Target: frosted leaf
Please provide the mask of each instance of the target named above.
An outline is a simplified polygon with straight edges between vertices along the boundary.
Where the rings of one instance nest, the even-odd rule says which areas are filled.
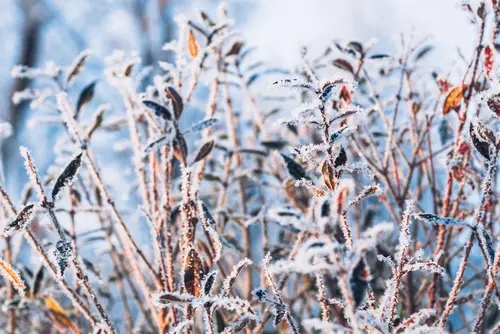
[[[158,138],[156,138],[147,144],[144,149],[143,153],[143,157],[145,157],[154,150],[159,148],[165,145],[171,145],[175,137],[175,132],[173,129],[172,131]]]
[[[328,272],[335,273],[337,269],[333,266],[325,261],[315,261],[316,258],[324,258],[329,256],[333,253],[340,254],[344,257],[347,251],[346,246],[332,241],[328,239],[309,239],[302,244],[297,251],[293,260],[283,259],[278,260],[269,266],[269,271],[274,274],[287,273],[293,273],[308,274],[326,271]]]
[[[358,130],[358,126],[349,126],[345,125],[331,135],[330,138],[330,144],[333,144],[339,141],[342,136],[348,136],[349,134],[354,132]]]
[[[55,248],[53,250],[55,260],[55,264],[57,269],[57,278],[60,280],[64,279],[65,272],[73,258],[74,255],[71,243],[69,240],[66,239],[57,241]]]
[[[354,205],[360,202],[360,201],[372,196],[379,196],[383,194],[383,190],[378,183],[377,184],[373,184],[368,186],[365,186],[356,198],[350,201],[347,206],[349,208],[353,205]]]
[[[155,293],[152,295],[153,299],[153,304],[158,308],[164,308],[168,306],[184,307],[187,304],[191,303],[195,298],[194,296],[186,293],[170,292],[161,292],[159,293]]]
[[[316,89],[311,86],[311,84],[301,80],[302,79],[282,79],[284,80],[279,80],[275,81],[270,85],[276,87],[299,88],[316,92]]]
[[[268,219],[275,222],[284,227],[290,228],[292,230],[298,231],[315,228],[311,221],[305,220],[300,211],[293,207],[283,207],[281,208],[272,208],[268,209],[266,215]]]
[[[4,228],[3,235],[8,236],[12,235],[15,231],[26,228],[29,225],[33,218],[35,210],[35,204],[29,204],[23,208],[14,221],[10,223]]]
[[[230,290],[235,282],[237,277],[243,268],[252,264],[253,264],[253,262],[247,258],[245,258],[235,265],[232,270],[228,277],[225,279],[222,285],[220,296],[224,297],[229,296]]]
[[[202,291],[204,296],[209,296],[212,294],[213,288],[215,284],[216,280],[217,271],[213,270],[215,271],[212,271],[206,275],[202,282]]]
[[[69,66],[68,71],[67,69],[68,74],[66,78],[67,85],[71,85],[73,82],[78,76],[82,70],[85,65],[90,54],[90,50],[88,49],[80,53],[71,66]]]
[[[291,147],[290,149],[291,153],[297,155],[301,160],[305,162],[310,161],[314,161],[314,159],[312,155],[317,152],[325,152],[328,150],[329,146],[325,144],[321,143],[322,144],[313,144],[303,145],[295,147]]]
[[[183,130],[183,134],[186,134],[192,132],[196,132],[201,131],[208,128],[213,126],[218,123],[218,119],[214,118],[210,118],[197,123],[196,123],[192,125],[184,131]]]
[[[10,281],[13,285],[14,287],[22,297],[25,295],[25,291],[26,287],[24,282],[18,270],[14,269],[9,263],[0,259],[0,275],[6,280]]]
[[[428,260],[429,261],[418,262],[406,264],[403,269],[406,272],[417,271],[422,270],[437,274],[443,276],[446,274],[446,270],[443,267],[432,261]]]
[[[73,184],[75,178],[81,165],[82,152],[80,153],[70,162],[60,175],[57,180],[54,186],[52,193],[52,199],[55,200],[64,189],[72,184]]]
[[[441,217],[433,214],[425,213],[420,213],[415,215],[415,218],[426,222],[440,225],[455,226],[465,226],[471,228],[472,228],[471,225],[461,220],[449,217]]]

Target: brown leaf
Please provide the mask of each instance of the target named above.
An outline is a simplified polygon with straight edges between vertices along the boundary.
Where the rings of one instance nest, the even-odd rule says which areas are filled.
[[[188,40],[188,44],[190,55],[194,58],[197,56],[199,51],[199,47],[194,35],[192,31],[190,31]]]
[[[18,271],[13,268],[10,264],[0,259],[0,275],[4,277],[5,279],[10,281],[21,296],[24,296],[25,292],[25,285]]]
[[[173,142],[174,146],[174,156],[185,166],[187,165],[187,161],[188,149],[186,142],[183,135],[179,132],[178,132],[176,137]]]
[[[500,94],[496,94],[491,96],[487,99],[486,103],[491,111],[494,113],[497,118],[500,118]]]
[[[334,170],[331,165],[325,159],[322,165],[322,173],[325,184],[332,192],[336,190],[335,189],[337,184],[334,174]]]
[[[29,204],[23,208],[14,221],[10,223],[4,228],[4,232],[3,232],[5,236],[11,235],[14,231],[19,230],[27,226],[31,221],[34,215],[35,208],[35,204]]]
[[[45,296],[44,300],[45,304],[54,320],[56,322],[62,327],[71,329],[73,332],[77,332],[77,328],[73,322],[71,321],[69,317],[64,310],[58,303],[56,300],[49,296]]]
[[[452,89],[447,96],[444,102],[443,109],[443,115],[447,115],[450,111],[454,110],[458,110],[459,107],[464,96],[464,92],[466,91],[467,85],[460,85],[462,86],[457,86]]]
[[[494,64],[494,47],[490,42],[484,49],[484,68],[486,77],[490,79],[492,78],[491,75],[493,70]]]
[[[354,73],[354,70],[351,64],[347,61],[339,58],[339,59],[334,60],[333,65],[350,73]]]
[[[231,48],[226,55],[226,57],[228,56],[232,56],[237,55],[240,51],[243,45],[243,42],[239,41],[238,41],[234,43]]]
[[[89,54],[88,52],[83,52],[75,61],[72,65],[70,69],[68,71],[68,75],[66,79],[68,86],[70,86],[78,76],[85,65],[87,61]]]
[[[212,140],[203,145],[197,155],[194,161],[193,160],[193,164],[197,162],[202,160],[210,154],[213,148],[215,142],[216,141]]]
[[[95,87],[97,81],[93,81],[84,88],[79,97],[77,103],[77,105],[74,117],[77,118],[80,112],[86,105],[90,103],[94,95]]]
[[[167,87],[165,90],[168,97],[168,98],[172,100],[172,104],[174,111],[175,119],[178,120],[181,116],[183,112],[184,107],[182,98],[178,92],[172,87]]]
[[[201,284],[204,274],[202,261],[197,251],[192,247],[188,252],[184,262],[184,283],[186,292],[196,297],[200,297],[202,284]]]
[[[52,194],[52,199],[55,201],[58,196],[63,189],[67,186],[71,185],[81,164],[82,153],[80,153],[71,161],[58,178],[53,189]]]

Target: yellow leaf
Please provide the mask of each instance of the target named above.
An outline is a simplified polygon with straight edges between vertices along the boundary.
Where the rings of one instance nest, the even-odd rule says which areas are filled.
[[[64,310],[58,303],[56,300],[49,296],[44,297],[45,304],[54,320],[62,327],[71,329],[74,332],[78,332],[77,328],[68,316]]]
[[[194,35],[192,31],[190,31],[188,41],[189,51],[192,57],[194,58],[198,55],[199,49],[199,47]]]
[[[2,260],[0,260],[0,274],[6,279],[10,281],[21,296],[24,296],[25,292],[25,285],[18,271],[13,268],[10,264]]]
[[[450,111],[455,110],[459,107],[464,96],[464,92],[466,91],[467,85],[461,85],[453,88],[449,93],[446,98],[444,102],[443,109],[443,115],[447,115]]]

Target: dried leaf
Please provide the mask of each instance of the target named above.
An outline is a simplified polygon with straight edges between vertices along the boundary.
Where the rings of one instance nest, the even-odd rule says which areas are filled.
[[[445,99],[443,107],[443,115],[447,115],[450,111],[454,110],[458,110],[459,107],[464,96],[464,93],[467,87],[467,85],[456,86],[450,91]]]
[[[102,125],[104,117],[104,112],[108,109],[107,106],[102,106],[102,107],[98,109],[95,113],[93,117],[92,123],[88,128],[88,130],[86,136],[86,141],[90,141],[90,139],[94,132]]]
[[[77,328],[73,322],[71,321],[69,317],[64,310],[58,303],[56,300],[49,296],[45,296],[44,300],[46,306],[54,320],[60,325],[65,328],[71,329],[71,330],[76,332]]]
[[[182,98],[178,92],[172,87],[167,87],[165,90],[167,95],[169,99],[171,99],[175,117],[176,120],[179,120],[183,112],[184,108],[184,106]]]
[[[81,164],[82,153],[80,153],[72,160],[64,170],[57,180],[53,189],[52,194],[52,199],[55,201],[57,197],[61,192],[64,188],[72,184],[76,175]]]
[[[68,86],[70,86],[78,76],[85,65],[89,56],[89,52],[87,51],[83,51],[78,57],[68,70],[68,74],[66,80]]]
[[[494,147],[496,141],[495,136],[491,130],[487,128],[480,122],[476,120],[475,122],[470,122],[470,131],[469,131],[473,144],[476,149],[482,156],[488,160],[490,160],[490,148]]]
[[[19,271],[15,270],[10,264],[0,259],[0,275],[5,279],[11,282],[16,290],[18,291],[21,296],[25,296],[25,287],[26,289],[24,282],[21,277]]]
[[[71,243],[69,240],[65,239],[66,240],[59,240],[56,245],[54,249],[54,254],[56,263],[57,271],[57,275],[58,279],[63,279],[65,272],[73,258],[73,251]]]
[[[187,253],[187,255],[185,259],[183,268],[184,272],[184,286],[187,292],[188,293],[196,297],[201,297],[201,282],[204,275],[203,270],[203,266],[202,261],[197,252],[193,247]]]
[[[210,27],[214,26],[215,24],[204,11],[200,11],[200,15],[202,19],[205,23],[206,24]]]
[[[80,95],[78,99],[74,117],[76,119],[78,116],[80,112],[92,99],[94,95],[95,87],[97,81],[93,81],[84,88]]]
[[[210,154],[214,146],[215,141],[213,140],[211,140],[203,145],[197,155],[192,164],[193,164],[204,159],[205,158]]]
[[[306,174],[304,169],[303,169],[301,165],[296,162],[291,158],[283,154],[281,154],[285,161],[287,169],[290,175],[297,180],[304,179],[302,178],[309,179],[310,179]]]
[[[194,296],[189,294],[180,294],[176,292],[166,292],[154,295],[154,299],[155,303],[161,305],[159,306],[178,305],[184,305],[191,302],[194,298]]]
[[[187,160],[188,150],[186,142],[184,136],[179,132],[174,140],[173,144],[174,148],[174,155],[185,167],[187,164]]]
[[[492,79],[492,74],[494,66],[494,55],[495,49],[494,51],[494,47],[490,42],[484,49],[484,68],[485,74],[487,78]]]
[[[486,100],[486,103],[489,108],[494,114],[497,118],[500,118],[500,94],[496,94],[491,96]]]
[[[198,55],[199,51],[199,47],[194,35],[194,34],[191,30],[189,33],[188,44],[190,55],[194,58]]]
[[[172,120],[172,115],[170,111],[165,107],[161,105],[156,102],[149,100],[142,100],[143,104],[147,107],[151,109],[155,112],[156,116],[161,117],[166,120]]]
[[[323,162],[322,167],[322,171],[323,179],[325,184],[332,192],[335,191],[337,184],[337,180],[336,180],[333,167],[327,162],[326,158]]]
[[[416,54],[415,59],[416,60],[418,60],[422,58],[427,55],[430,51],[432,51],[434,47],[429,45],[423,48]]]
[[[334,59],[333,65],[337,67],[350,73],[354,73],[354,71],[353,67],[347,60],[341,59],[340,58],[335,60]]]
[[[182,133],[186,134],[192,132],[196,132],[201,131],[210,127],[218,123],[218,119],[214,118],[210,118],[197,123],[196,123],[192,125]]]
[[[236,41],[232,46],[231,48],[226,55],[226,57],[230,56],[234,56],[238,54],[240,51],[243,45],[243,42],[239,41]]]
[[[30,223],[34,215],[35,208],[35,204],[29,204],[23,208],[14,221],[8,224],[4,229],[4,235],[7,236],[12,235],[13,232],[24,228]]]
[[[212,292],[216,278],[217,272],[215,271],[213,271],[208,274],[207,275],[203,282],[203,295],[205,296],[209,296],[213,293]]]

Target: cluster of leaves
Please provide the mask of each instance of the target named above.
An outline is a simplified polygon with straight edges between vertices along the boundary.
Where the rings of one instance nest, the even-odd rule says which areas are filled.
[[[198,20],[176,17],[179,37],[163,47],[174,56],[151,71],[142,70],[137,56],[118,52],[105,60],[105,83],[91,79],[74,98],[75,85],[84,79],[88,60],[95,57],[85,50],[68,68],[50,64],[40,69],[17,67],[12,75],[47,83],[47,89],[17,92],[13,101],[31,100],[37,125],[49,119],[66,130],[55,145],[56,165],[42,179],[27,149],[21,149],[30,181],[17,207],[0,187],[5,255],[0,261],[0,273],[6,286],[0,294],[11,334],[23,326],[34,332],[53,328],[59,332],[224,333],[277,331],[299,333],[440,333],[499,329],[497,276],[500,263],[497,222],[497,165],[499,136],[495,133],[500,113],[500,93],[495,73],[497,28],[489,38],[484,32],[489,25],[498,26],[500,14],[496,1],[464,7],[478,29],[479,40],[472,58],[460,74],[429,73],[424,61],[433,48],[425,40],[417,43],[402,36],[398,55],[373,53],[373,43],[332,41],[318,57],[303,48],[301,65],[292,70],[271,67],[255,57],[221,5],[216,19],[201,11]],[[16,251],[26,242],[43,263],[34,270]],[[139,231],[131,205],[138,205],[141,222],[149,223],[150,239],[143,244]],[[115,155],[101,144],[125,137],[123,148],[130,155]],[[133,169],[133,182],[115,162]],[[129,202],[117,201],[123,193],[134,194]],[[122,100],[108,100],[115,89]],[[114,166],[111,175],[102,166]]]

